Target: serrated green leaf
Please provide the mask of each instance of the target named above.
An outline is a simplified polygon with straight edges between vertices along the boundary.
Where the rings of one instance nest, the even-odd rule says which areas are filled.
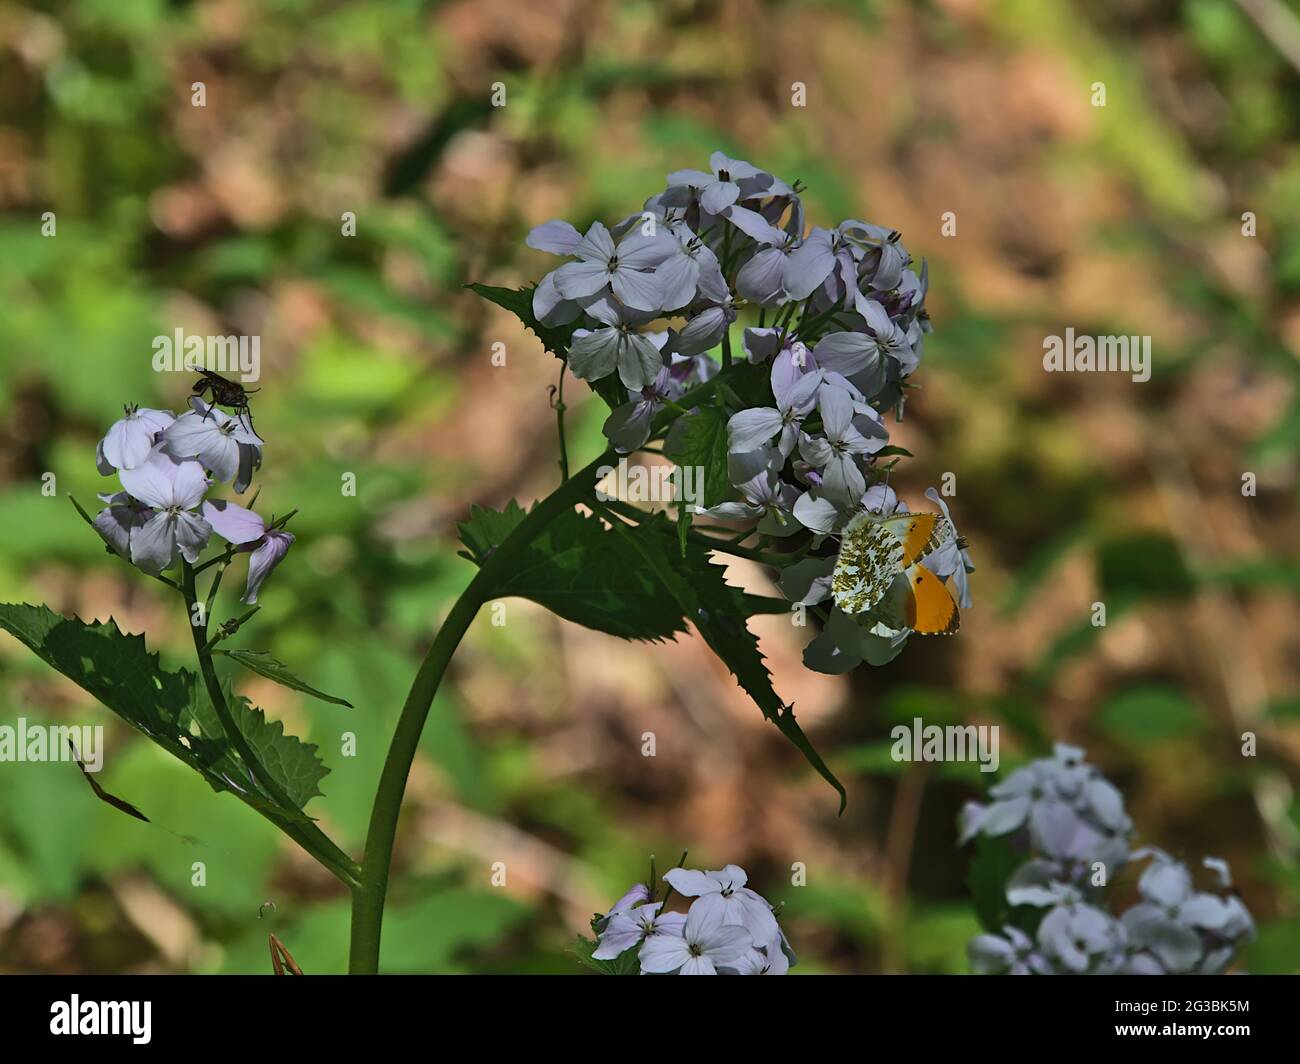
[[[215,651],[242,665],[251,671],[286,687],[309,695],[323,701],[352,708],[352,704],[346,700],[323,692],[311,686],[291,672],[288,667],[267,652],[244,650],[224,650],[219,648]]]
[[[459,538],[469,551],[459,553],[480,566],[525,517],[527,512],[512,498],[502,512],[475,505],[471,506],[469,519],[458,525]]]
[[[727,418],[724,411],[716,407],[703,407],[697,411],[683,416],[671,437],[671,449],[665,449],[665,456],[679,467],[694,466],[700,471],[701,482],[697,482],[697,487],[702,489],[701,507],[708,508],[732,498],[734,494],[728,470],[728,447]]]
[[[516,290],[477,283],[465,285],[478,295],[515,315],[525,327],[541,340],[546,350],[566,361],[572,338],[578,322],[563,326],[547,326],[537,321],[532,309],[535,286]],[[628,395],[616,376],[612,375],[599,381],[589,382],[590,386],[612,409],[626,401]]]
[[[662,513],[635,527],[619,524],[612,527],[637,550],[647,569],[663,582],[684,615],[690,619],[712,650],[726,665],[766,717],[798,748],[816,771],[839,793],[841,813],[847,802],[846,791],[798,726],[793,710],[776,693],[755,636],[747,627],[746,618],[758,610],[752,608],[751,596],[725,582],[723,566],[712,565],[710,549],[689,541],[684,561],[669,556],[675,533]]]
[[[657,641],[687,630],[677,603],[641,563],[639,555],[597,518],[584,516],[575,510],[559,516],[526,546],[512,572],[495,588],[494,595],[525,597],[576,623],[623,638]],[[524,518],[524,511],[513,501],[503,513],[474,507],[469,520],[459,527],[470,558],[480,565]]]
[[[202,682],[187,669],[172,673],[160,667],[157,654],[147,650],[143,636],[122,634],[114,621],[88,624],[76,618],[65,618],[42,606],[0,603],[0,628],[7,630],[41,658],[164,749],[199,772],[216,791],[230,791],[249,804],[269,814],[303,820],[302,806],[319,792],[318,783],[329,771],[316,755],[316,747],[285,734],[281,722],[271,722],[244,698],[230,695],[228,677],[222,680],[233,720],[269,774],[296,806],[288,809],[274,800],[243,764],[224,732]]]
[[[626,638],[657,640],[685,631],[688,618],[762,711],[837,791],[844,809],[846,792],[798,726],[793,711],[776,694],[755,637],[745,624],[749,615],[772,612],[775,604],[725,583],[723,566],[712,565],[710,549],[690,540],[682,557],[676,530],[665,514],[648,515],[635,526],[611,517],[609,526],[596,517],[585,517],[574,510],[557,517],[525,547],[514,569],[493,590],[494,595],[526,597],[577,623]],[[513,503],[503,512],[476,509],[459,529],[469,557],[481,565],[524,519],[524,511]]]

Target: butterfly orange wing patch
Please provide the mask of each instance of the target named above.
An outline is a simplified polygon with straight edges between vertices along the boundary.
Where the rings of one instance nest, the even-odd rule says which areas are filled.
[[[878,520],[879,524],[885,528],[903,545],[902,567],[906,568],[940,545],[945,537],[946,525],[940,515],[932,513],[917,513],[913,514],[895,514]]]
[[[908,608],[908,626],[919,634],[951,634],[958,630],[960,619],[957,603],[943,580],[922,565],[912,565],[906,573],[912,593]]]

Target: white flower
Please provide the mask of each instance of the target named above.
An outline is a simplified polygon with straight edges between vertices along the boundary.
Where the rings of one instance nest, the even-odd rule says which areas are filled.
[[[165,453],[176,459],[196,459],[219,482],[235,481],[235,491],[242,492],[250,483],[253,470],[260,466],[263,441],[242,418],[231,417],[196,397],[191,399],[192,411],[179,417],[165,429],[160,446]]]
[[[621,912],[611,914],[605,927],[599,937],[599,945],[592,955],[594,959],[608,960],[614,958],[655,935],[681,937],[687,916],[679,913],[659,913],[662,903],[640,905]]]
[[[95,516],[92,524],[113,551],[126,560],[130,560],[130,533],[145,523],[152,512],[151,508],[132,498],[124,491],[113,494],[101,494],[100,499],[108,505]]]
[[[856,456],[880,449],[858,431],[853,422],[857,410],[852,395],[840,388],[823,384],[818,397],[818,405],[822,417],[824,438],[802,434],[799,442],[800,454],[811,466],[822,472],[821,494],[831,502],[843,507],[850,507],[862,497],[868,486]]]
[[[599,222],[594,222],[584,237],[568,252],[581,260],[565,264],[554,271],[555,289],[564,300],[581,300],[611,289],[616,298],[630,308],[646,312],[659,312],[663,297],[660,284],[651,270],[674,252],[677,242],[665,234],[645,235],[638,229],[627,235],[616,245],[606,227]],[[567,240],[560,243],[551,242],[552,247],[565,246]]]
[[[592,382],[602,379],[617,370],[620,378],[630,392],[639,392],[653,385],[665,364],[664,358],[652,338],[638,331],[638,327],[651,319],[652,315],[632,311],[608,299],[601,299],[588,306],[587,313],[604,325],[596,330],[577,329],[568,356],[569,369],[580,379]]]
[[[951,519],[948,507],[935,488],[929,487],[924,495],[939,506],[948,525],[949,534],[938,547],[921,560],[921,564],[942,579],[951,576],[958,593],[958,602],[961,609],[969,609],[972,605],[969,587],[968,573],[975,571],[968,550],[960,546],[958,534]]]
[[[707,913],[717,912],[724,925],[745,927],[756,943],[766,943],[780,933],[770,905],[754,891],[746,887],[747,877],[743,869],[735,865],[726,865],[722,870],[705,872],[677,868],[666,873],[663,878],[681,895],[700,898],[692,907],[691,912],[701,907]]]
[[[97,447],[97,466],[101,474],[110,475],[116,470],[131,469],[143,463],[152,451],[157,434],[165,430],[175,419],[171,412],[146,408],[138,408],[132,405],[124,408],[125,416],[113,424]]]
[[[203,515],[213,530],[229,542],[238,545],[241,550],[251,551],[246,591],[240,600],[248,604],[255,604],[262,583],[283,558],[295,540],[294,534],[275,528],[269,528],[259,514],[235,504],[222,500],[203,503]]]
[[[719,967],[735,967],[752,947],[752,937],[744,927],[725,924],[723,910],[718,906],[707,907],[701,903],[708,899],[702,898],[691,907],[679,934],[656,934],[646,938],[638,954],[643,973],[663,974],[673,972],[683,975],[717,975]]]
[[[200,463],[192,461],[177,462],[161,451],[155,450],[146,461],[132,469],[120,471],[119,477],[128,494],[151,507],[153,512],[142,524],[129,530],[130,560],[143,570],[156,575],[176,564],[178,553],[191,563],[195,562],[207,543],[212,531],[208,522],[191,512],[198,506],[210,483]]]

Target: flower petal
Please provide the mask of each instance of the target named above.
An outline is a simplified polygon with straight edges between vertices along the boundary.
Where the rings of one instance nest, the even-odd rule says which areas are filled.
[[[251,605],[256,603],[262,583],[283,558],[295,540],[295,536],[291,533],[279,530],[272,530],[267,532],[264,543],[250,554],[247,587],[241,601]]]
[[[569,222],[561,220],[553,220],[531,229],[526,238],[526,246],[558,255],[573,255],[582,240],[582,236]]]
[[[229,542],[237,545],[253,542],[261,538],[266,532],[266,522],[255,512],[225,500],[204,501],[202,508],[202,515],[216,533]]]
[[[173,566],[177,559],[175,528],[175,518],[167,512],[156,512],[141,526],[134,528],[130,535],[130,553],[132,562],[144,571],[156,575]]]

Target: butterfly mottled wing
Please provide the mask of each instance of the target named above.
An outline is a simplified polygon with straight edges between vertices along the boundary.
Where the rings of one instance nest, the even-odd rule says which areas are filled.
[[[851,521],[842,534],[840,550],[833,569],[831,589],[834,601],[842,612],[852,614],[866,613],[879,603],[902,566],[905,548],[901,540],[878,521],[862,516]]]
[[[948,534],[948,523],[941,515],[932,513],[917,513],[913,514],[895,514],[881,518],[874,518],[875,522],[895,537],[902,546],[903,554],[901,563],[904,568],[909,567],[941,544]]]
[[[919,634],[951,634],[959,628],[960,618],[957,604],[945,582],[924,566],[913,565],[908,568],[906,573],[912,593],[907,612],[908,626]]]

